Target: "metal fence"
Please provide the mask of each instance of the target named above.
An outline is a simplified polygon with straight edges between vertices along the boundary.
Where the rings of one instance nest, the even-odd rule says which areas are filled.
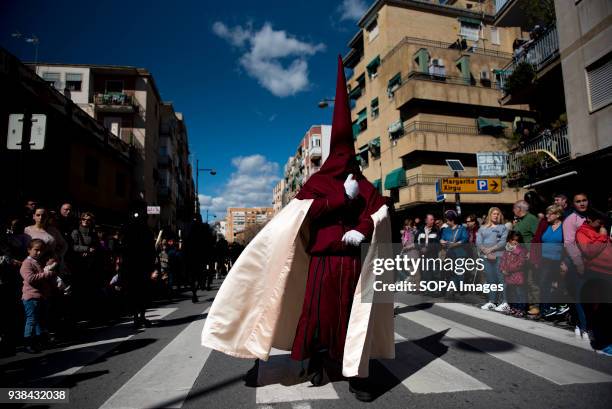
[[[558,163],[548,154],[552,154],[560,163],[570,159],[571,152],[567,126],[554,131],[547,130],[543,132],[534,139],[527,142],[521,147],[511,152],[508,157],[508,169],[510,174],[518,175],[525,172],[526,168],[525,162],[526,158],[532,155],[537,157],[541,155],[541,159],[536,159],[535,165],[541,168],[547,168],[553,166]]]
[[[404,125],[404,134],[408,134],[414,132],[429,132],[450,134],[469,135],[491,135],[491,134],[483,132],[476,126],[463,125],[457,124],[441,123],[421,121],[416,121],[414,122],[410,122]],[[508,137],[511,133],[511,129],[506,128],[499,134]]]

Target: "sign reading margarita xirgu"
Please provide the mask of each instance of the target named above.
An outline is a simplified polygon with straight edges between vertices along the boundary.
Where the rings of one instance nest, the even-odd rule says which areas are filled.
[[[502,193],[502,178],[489,178],[467,177],[450,177],[441,179],[441,193]]]

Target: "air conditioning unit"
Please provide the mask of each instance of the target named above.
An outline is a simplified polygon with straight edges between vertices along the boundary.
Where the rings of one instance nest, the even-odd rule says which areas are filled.
[[[491,75],[489,71],[487,70],[482,70],[480,73],[480,80],[483,81],[490,81],[491,79]]]

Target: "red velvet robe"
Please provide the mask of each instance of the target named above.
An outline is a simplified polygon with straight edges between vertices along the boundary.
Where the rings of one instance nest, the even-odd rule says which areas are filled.
[[[360,248],[344,244],[341,239],[347,231],[356,230],[363,234],[366,242],[370,240],[374,228],[371,215],[387,202],[350,162],[345,165],[341,163],[336,163],[336,169],[346,168],[353,173],[359,184],[360,194],[351,201],[344,193],[345,172],[334,172],[332,162],[328,169],[322,169],[323,173],[313,175],[298,195],[298,199],[314,198],[307,216],[311,224],[311,239],[307,250],[311,256],[305,296],[301,314],[292,349],[292,358],[298,360],[308,359],[314,351],[326,350],[329,357],[338,361],[342,360],[345,341],[354,292],[361,270]],[[330,173],[335,174],[339,173],[339,177],[333,177]]]

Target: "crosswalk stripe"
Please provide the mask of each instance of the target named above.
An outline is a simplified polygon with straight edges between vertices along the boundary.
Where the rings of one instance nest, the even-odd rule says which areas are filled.
[[[107,353],[113,349],[120,343],[128,340],[137,334],[131,334],[131,335],[87,343],[72,345],[61,349],[62,352],[74,350],[75,357],[87,354],[88,358],[85,364],[68,368],[59,372],[53,373],[41,379],[53,378],[58,384],[63,377],[73,375],[89,363],[94,361]],[[146,317],[160,320],[177,310],[176,306],[171,308],[160,308],[152,309],[146,312]],[[115,331],[118,327],[116,326],[110,330]]]
[[[407,388],[414,393],[422,394],[480,390],[490,390],[490,387],[441,359],[437,356],[409,341],[396,332],[395,336],[396,346],[396,358],[392,360],[382,360],[381,363]],[[397,343],[401,343],[401,354],[397,352],[398,348]],[[409,372],[410,376],[406,377]]]
[[[292,406],[296,408],[306,408],[310,406],[300,406],[302,401],[340,399],[331,382],[317,388],[313,388],[309,381],[304,382],[298,377],[302,369],[302,365],[299,361],[292,360],[288,352],[272,349],[268,362],[262,361],[259,362],[258,380],[258,385],[263,385],[256,388],[256,404],[269,404],[285,402],[293,402]]]
[[[457,303],[436,303],[436,306],[476,318],[484,320],[507,327],[545,338],[590,351],[592,350],[590,344],[581,339],[576,339],[574,332],[571,332],[564,329],[558,328],[552,326],[521,319],[491,311],[484,311],[478,308],[468,305]]]
[[[612,376],[556,357],[518,344],[513,344],[511,349],[503,351],[492,351],[495,347],[507,341],[493,335],[441,317],[425,311],[413,311],[401,314],[401,317],[437,332],[446,331],[446,337],[463,342],[505,362],[548,380],[558,385],[607,382],[612,382]],[[446,340],[447,345],[453,345]]]
[[[105,409],[130,408],[141,408],[156,407],[165,402],[173,402],[163,407],[180,408],[209,357],[211,349],[202,347],[198,341],[202,328],[203,320],[196,320],[191,323],[151,360],[100,407]],[[209,307],[201,314],[207,314]]]

